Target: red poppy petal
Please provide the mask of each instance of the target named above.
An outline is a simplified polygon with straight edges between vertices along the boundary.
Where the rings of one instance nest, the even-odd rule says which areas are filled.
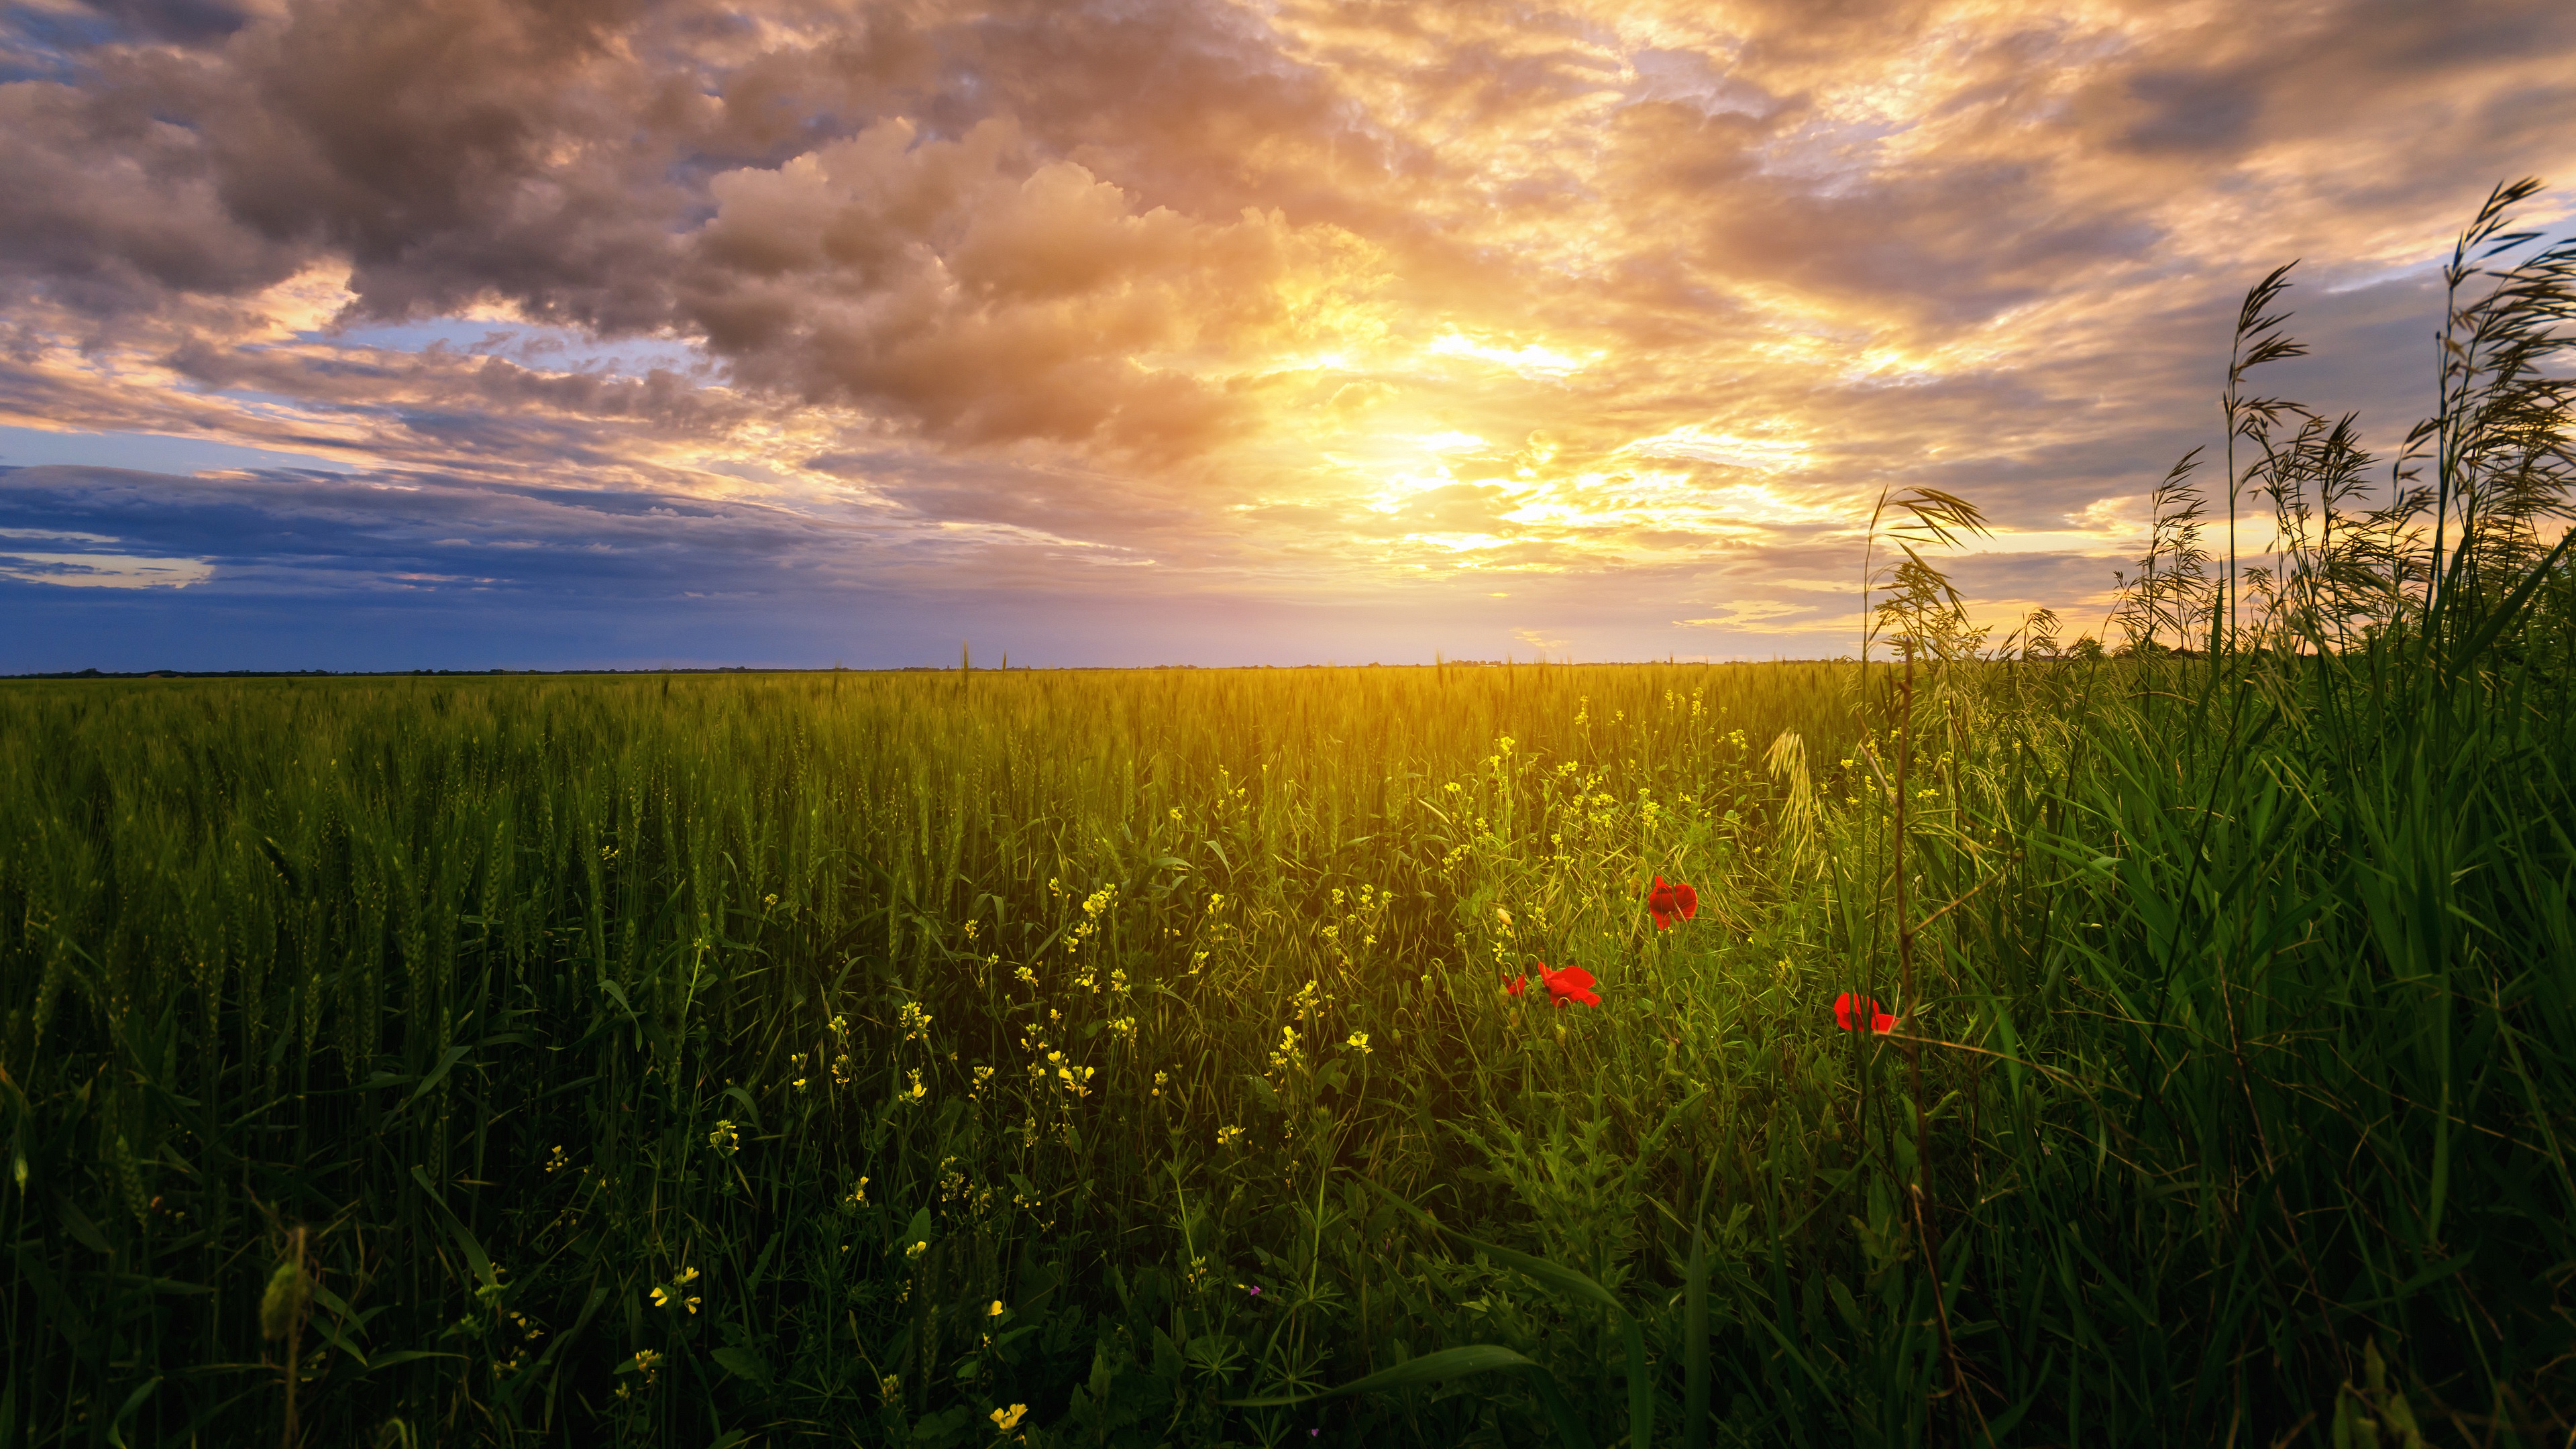
[[[1680,885],[1676,889],[1679,900],[1679,914],[1686,919],[1695,917],[1698,901],[1696,889],[1688,885]]]
[[[1878,1033],[1884,1033],[1891,1032],[1895,1024],[1895,1016],[1881,1013],[1874,1016],[1873,1021],[1873,1030]]]
[[[1556,980],[1578,987],[1589,987],[1596,984],[1597,978],[1582,967],[1567,967],[1555,973]]]
[[[1838,1029],[1848,1031],[1852,1029],[1852,996],[1847,992],[1837,996],[1832,1007],[1837,1021]]]

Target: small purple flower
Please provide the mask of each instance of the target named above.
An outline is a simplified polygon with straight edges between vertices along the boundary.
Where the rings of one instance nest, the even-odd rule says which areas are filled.
[[[1252,1297],[1257,1298],[1262,1292],[1261,1288],[1257,1285],[1250,1285],[1248,1288],[1248,1294]]]

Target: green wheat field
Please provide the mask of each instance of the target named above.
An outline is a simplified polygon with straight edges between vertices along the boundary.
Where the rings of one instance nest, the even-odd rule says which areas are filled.
[[[2453,355],[2393,489],[2365,486],[2354,426],[2254,394],[2246,373],[2290,348],[2264,287],[2249,298],[2226,399],[2230,449],[2167,482],[2152,551],[2100,646],[1972,627],[1937,563],[1977,510],[1943,494],[1888,499],[1872,541],[1874,662],[628,677],[10,681],[0,693],[0,1449],[40,1445],[2111,1444],[2562,1445],[2576,1412],[2576,589],[2561,531],[2568,389],[2544,355],[2576,256],[2562,247],[2497,280],[2454,266]],[[2227,570],[2207,529],[2227,504],[2282,530],[2269,571]]]

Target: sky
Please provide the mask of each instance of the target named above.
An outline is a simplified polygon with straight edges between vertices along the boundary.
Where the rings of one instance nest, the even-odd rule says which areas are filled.
[[[1918,3],[1902,0],[1339,3],[1335,0],[18,0],[0,9],[0,670],[803,667],[953,664],[1120,665],[1832,657],[1856,650],[1866,519],[1882,489],[1934,486],[1969,498],[1995,527],[1944,565],[1998,634],[2038,607],[2096,633],[2164,470],[2189,447],[2222,443],[2217,401],[2238,297],[2281,262],[2308,357],[2272,366],[2267,388],[2362,422],[2384,454],[2428,406],[2443,259],[2492,185],[2541,175],[2527,220],[2563,231],[2576,204],[2576,7],[2559,0]]]

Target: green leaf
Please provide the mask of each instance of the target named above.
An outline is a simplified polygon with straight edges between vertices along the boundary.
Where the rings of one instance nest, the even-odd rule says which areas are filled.
[[[1641,1325],[1635,1317],[1623,1313],[1620,1318],[1627,1361],[1627,1382],[1630,1404],[1630,1445],[1650,1446],[1654,1403],[1653,1386],[1647,1372],[1647,1363]]]
[[[1624,1319],[1629,1315],[1619,1300],[1587,1275],[1535,1256],[1499,1246],[1444,1227],[1442,1231],[1458,1241],[1568,1296],[1605,1308]]]
[[[404,1363],[429,1359],[464,1359],[466,1355],[422,1350],[396,1350],[374,1356],[366,1365],[366,1373],[371,1374]]]
[[[766,1387],[771,1382],[769,1369],[762,1357],[754,1350],[743,1347],[726,1347],[713,1350],[710,1355],[714,1361],[736,1376]]]
[[[424,1076],[400,1110],[407,1110],[441,1082],[449,1072],[472,1048],[468,1045],[459,1045],[448,1049],[434,1068]]]
[[[315,1301],[354,1331],[362,1333],[365,1325],[370,1319],[388,1310],[389,1305],[380,1305],[359,1313],[317,1279],[309,1289]],[[189,1291],[212,1291],[209,1289],[192,1287]]]
[[[1708,1264],[1706,1250],[1706,1219],[1703,1211],[1695,1223],[1685,1276],[1684,1321],[1685,1416],[1684,1427],[1686,1449],[1705,1449],[1709,1411]]]
[[[117,1449],[128,1449],[122,1431],[144,1402],[159,1386],[162,1381],[158,1375],[138,1387],[126,1398],[109,1425],[105,1438],[107,1443]]]
[[[487,1289],[498,1290],[499,1286],[497,1274],[485,1250],[459,1217],[445,1204],[422,1165],[413,1165],[411,1173],[463,1251],[473,1272]]]
[[[1641,1325],[1607,1290],[1588,1276],[1539,1257],[1491,1244],[1439,1224],[1437,1220],[1382,1186],[1363,1178],[1369,1185],[1422,1218],[1430,1226],[1512,1268],[1576,1299],[1609,1309],[1621,1326],[1626,1353],[1632,1444],[1649,1445],[1653,1412],[1652,1382],[1647,1373]],[[1568,1421],[1558,1415],[1561,1432]]]
[[[1333,1399],[1361,1393],[1390,1391],[1497,1369],[1529,1369],[1544,1375],[1546,1371],[1533,1361],[1509,1349],[1494,1345],[1476,1345],[1438,1351],[1337,1387],[1314,1393],[1219,1401],[1222,1406],[1240,1408],[1274,1408]]]
[[[621,986],[613,980],[602,978],[599,983],[601,989],[608,994],[630,1022],[635,1022],[638,1018]]]
[[[1367,1177],[1360,1178],[1363,1183],[1417,1217],[1422,1223],[1535,1279],[1579,1299],[1624,1315],[1626,1311],[1616,1298],[1588,1276],[1535,1256],[1492,1244],[1443,1225],[1429,1213]]]
[[[112,1250],[99,1227],[66,1197],[59,1203],[59,1217],[66,1230],[80,1243],[103,1255],[112,1254]]]
[[[345,1335],[331,1319],[317,1315],[306,1322],[329,1347],[335,1348],[354,1360],[363,1375],[372,1365],[367,1355]]]
[[[1589,1433],[1555,1384],[1551,1375],[1540,1369],[1532,1377],[1532,1385],[1568,1449],[1593,1449]]]

